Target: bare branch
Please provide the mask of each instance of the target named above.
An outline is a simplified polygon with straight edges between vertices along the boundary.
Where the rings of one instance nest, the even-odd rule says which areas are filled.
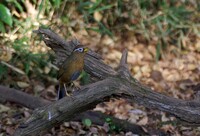
[[[33,109],[44,106],[50,104],[50,102],[44,99],[41,99],[37,97],[34,97],[30,95],[14,89],[5,87],[4,86],[0,86],[0,99],[3,101],[7,101],[16,103],[32,109]]]
[[[118,71],[118,72],[122,78],[127,78],[127,80],[131,80],[132,78],[130,71],[129,71],[127,62],[128,50],[127,49],[123,49],[125,50],[123,51],[119,66]]]
[[[124,67],[124,66],[128,68],[127,62],[128,50],[126,49],[125,48],[122,54],[122,56],[120,62],[120,67]]]

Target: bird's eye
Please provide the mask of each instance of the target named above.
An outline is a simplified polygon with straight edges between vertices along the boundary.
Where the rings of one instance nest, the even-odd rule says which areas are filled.
[[[78,48],[73,51],[75,52],[83,52],[83,48],[81,47],[82,48]]]

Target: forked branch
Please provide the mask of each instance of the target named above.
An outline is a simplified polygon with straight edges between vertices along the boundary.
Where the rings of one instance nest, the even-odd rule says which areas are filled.
[[[15,135],[25,135],[36,134],[42,130],[53,127],[56,124],[60,123],[65,120],[65,121],[69,121],[76,115],[93,108],[99,103],[108,100],[108,98],[117,96],[122,98],[129,99],[129,101],[135,102],[144,106],[150,108],[158,109],[169,113],[174,115],[179,118],[185,121],[196,124],[200,124],[200,103],[196,100],[186,101],[174,98],[160,94],[141,84],[132,76],[128,69],[127,62],[127,55],[128,53],[126,49],[123,53],[119,67],[120,68],[116,71],[101,61],[94,52],[90,51],[91,54],[85,57],[85,66],[84,70],[90,74],[91,76],[95,77],[100,81],[82,87],[78,92],[73,95],[73,98],[66,97],[50,105],[41,108],[36,110],[30,118],[25,122],[23,127],[19,127],[15,133]],[[47,46],[51,47],[55,52],[57,57],[68,56],[58,51],[64,50],[70,52],[73,48],[74,43],[73,41],[65,42],[54,33],[47,29],[40,29],[36,31],[39,34],[43,34],[43,39]],[[64,49],[68,49],[67,48],[71,49],[70,51]],[[75,42],[78,44],[80,42]],[[91,56],[94,55],[94,57]]]

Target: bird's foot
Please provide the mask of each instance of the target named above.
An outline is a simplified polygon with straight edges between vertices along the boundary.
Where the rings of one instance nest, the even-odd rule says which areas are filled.
[[[81,89],[79,88],[81,87],[75,86],[73,90],[73,91],[77,91]]]
[[[72,88],[76,85],[72,82],[70,82],[68,85],[68,87]]]
[[[68,92],[67,90],[66,92],[66,96],[69,97],[71,96]]]

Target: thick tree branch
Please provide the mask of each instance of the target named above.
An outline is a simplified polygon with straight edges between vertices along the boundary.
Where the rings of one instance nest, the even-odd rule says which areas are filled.
[[[44,106],[50,104],[50,102],[44,99],[40,99],[39,97],[34,97],[21,91],[16,90],[16,89],[9,88],[2,86],[0,86],[0,95],[1,93],[0,97],[1,101],[6,101],[13,102],[17,104],[19,104],[32,109],[36,109],[36,108]]]
[[[132,77],[126,65],[126,61],[127,51],[124,51],[122,57],[118,72],[114,70],[105,64],[100,60],[90,55],[86,56],[85,61],[85,71],[96,77],[104,80],[82,87],[78,93],[73,95],[73,98],[65,98],[50,105],[42,108],[35,111],[31,118],[25,122],[27,128],[20,128],[16,131],[15,135],[21,135],[34,134],[51,127],[58,123],[61,123],[64,119],[68,121],[72,119],[76,115],[80,113],[93,108],[97,104],[112,96],[119,96],[128,99],[133,102],[136,102],[149,108],[154,108],[170,113],[183,120],[192,123],[200,124],[200,103],[195,100],[190,101],[186,101],[169,97],[155,92],[149,88],[141,84],[136,80]],[[54,44],[61,45],[65,46],[62,41],[59,41],[59,39],[54,39]],[[52,49],[57,53],[59,46],[54,45]],[[49,42],[47,46],[51,47],[51,43],[48,39],[45,43]],[[41,33],[45,29],[39,29],[38,32]],[[47,33],[45,37],[50,37]]]
[[[71,97],[66,97],[54,103],[44,107],[38,109],[34,111],[33,115],[25,122],[21,128],[19,127],[15,133],[16,136],[21,135],[19,136],[30,135],[37,135],[41,130],[45,130],[50,128],[64,121],[69,121],[79,114],[85,111],[93,108],[99,103],[103,101],[106,96],[110,96],[111,95],[116,91],[113,90],[117,89],[114,87],[118,85],[116,83],[115,81],[114,83],[112,79],[105,79],[105,80],[94,83],[90,85],[86,86],[82,89],[76,94]],[[111,85],[110,87],[108,86]]]
[[[45,106],[53,102],[51,102],[44,99],[27,94],[21,91],[15,89],[9,88],[2,86],[0,86],[0,94],[1,94],[0,98],[2,101],[3,102],[7,101],[16,103],[31,109],[35,109],[40,107]],[[103,126],[106,120],[106,118],[110,118],[112,123],[114,124],[123,131],[128,132],[130,131],[136,134],[146,134],[142,128],[138,125],[133,124],[128,122],[124,120],[118,119],[109,115],[104,114],[100,112],[92,111],[89,111],[82,113],[74,118],[73,121],[77,121],[81,122],[82,120],[87,118],[91,120],[93,124],[99,125]]]

